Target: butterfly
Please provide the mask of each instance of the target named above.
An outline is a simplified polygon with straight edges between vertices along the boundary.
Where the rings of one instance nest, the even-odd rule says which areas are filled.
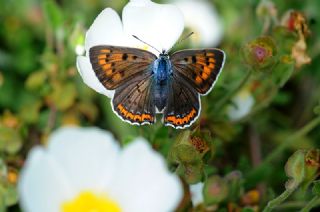
[[[209,93],[213,87],[223,67],[225,59],[225,53],[221,50],[213,48],[194,50],[194,49],[178,51],[169,56],[168,52],[164,51],[160,52],[158,57],[154,54],[148,51],[136,48],[106,45],[100,45],[89,48],[89,53],[90,61],[93,69],[97,77],[104,87],[109,90],[116,90],[112,102],[113,111],[123,120],[134,125],[154,124],[156,120],[156,113],[163,113],[163,120],[164,125],[180,129],[188,127],[194,123],[199,116],[201,108],[200,95],[205,95]]]

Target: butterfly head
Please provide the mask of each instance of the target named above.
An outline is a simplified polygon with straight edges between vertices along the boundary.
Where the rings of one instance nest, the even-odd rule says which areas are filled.
[[[159,58],[165,59],[169,59],[169,55],[167,51],[165,50],[161,50],[163,51],[159,54]]]

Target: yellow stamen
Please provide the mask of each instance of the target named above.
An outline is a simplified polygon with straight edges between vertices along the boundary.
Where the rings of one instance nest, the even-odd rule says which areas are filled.
[[[98,195],[94,194],[91,192],[81,192],[76,198],[70,201],[63,203],[62,207],[62,212],[121,212],[121,210],[118,204],[114,201],[107,197],[103,195]]]

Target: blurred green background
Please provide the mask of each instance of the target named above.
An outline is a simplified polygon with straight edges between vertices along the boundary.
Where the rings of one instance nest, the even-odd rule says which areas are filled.
[[[179,211],[261,211],[268,201],[275,198],[285,190],[285,183],[289,177],[296,179],[290,168],[304,176],[285,203],[275,205],[276,211],[298,211],[318,194],[311,191],[314,181],[318,176],[320,160],[319,152],[320,128],[320,1],[314,0],[301,1],[297,0],[268,1],[248,0],[210,1],[216,8],[225,28],[223,39],[219,47],[227,53],[227,60],[221,77],[215,88],[208,96],[202,97],[203,110],[198,121],[189,130],[177,130],[163,126],[159,122],[152,126],[132,126],[121,121],[111,110],[110,99],[96,93],[85,85],[77,71],[75,47],[79,44],[83,44],[85,32],[102,9],[110,6],[120,13],[127,0],[110,1],[96,0],[0,0],[0,196],[0,210],[19,211],[16,189],[17,178],[26,156],[32,146],[46,143],[46,139],[52,130],[64,125],[95,126],[112,131],[117,139],[124,145],[137,136],[142,136],[148,139],[155,149],[168,158],[169,167],[181,176],[186,185],[204,181],[207,186],[222,181],[226,188],[213,197],[207,195],[205,204],[195,207],[191,206],[187,188],[185,200],[180,206]],[[243,102],[237,103],[236,98],[243,89],[254,101],[247,114],[235,120],[229,116],[230,107],[240,107]],[[289,157],[296,151],[305,150],[303,163],[307,171],[298,169],[290,163],[284,168]],[[184,159],[190,150],[195,152],[196,157]],[[177,47],[180,49],[192,46],[187,41]],[[205,151],[199,151],[199,142]],[[182,147],[187,147],[186,151],[181,151]],[[160,3],[165,1],[154,1]]]

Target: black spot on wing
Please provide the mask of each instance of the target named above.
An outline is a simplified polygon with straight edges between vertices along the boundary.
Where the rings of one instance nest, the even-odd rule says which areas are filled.
[[[192,57],[192,62],[194,65],[197,61],[196,56],[194,54]]]
[[[128,54],[124,53],[122,56],[122,60],[127,60],[128,58]]]

